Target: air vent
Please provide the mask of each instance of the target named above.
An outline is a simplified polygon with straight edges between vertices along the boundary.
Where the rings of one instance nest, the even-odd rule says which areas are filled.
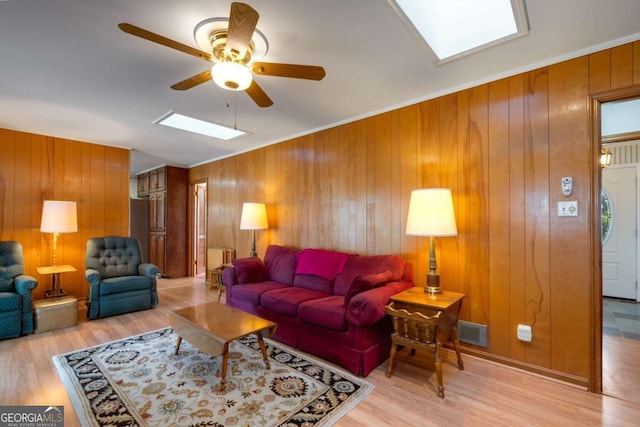
[[[460,320],[458,323],[457,331],[459,339],[462,342],[479,346],[486,348],[487,346],[487,326],[485,325]]]

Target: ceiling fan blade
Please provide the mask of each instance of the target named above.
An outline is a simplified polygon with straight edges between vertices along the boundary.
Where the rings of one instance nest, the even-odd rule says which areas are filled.
[[[208,70],[188,78],[175,84],[171,86],[172,89],[177,90],[186,90],[194,87],[205,82],[212,80],[211,69]]]
[[[251,84],[245,91],[254,101],[259,107],[268,107],[274,104],[273,102],[258,84],[253,80]]]
[[[326,74],[324,68],[319,66],[275,63],[255,62],[252,66],[253,73],[261,75],[284,77],[314,80],[322,80]]]
[[[157,43],[193,56],[212,62],[214,61],[213,56],[207,53],[176,41],[172,40],[160,35],[127,23],[121,23],[117,26],[124,32],[139,37],[152,42]]]
[[[231,5],[230,15],[227,33],[227,41],[226,48],[230,54],[237,55],[238,58],[243,58],[250,43],[260,15],[250,6],[246,4],[237,2],[233,2]]]

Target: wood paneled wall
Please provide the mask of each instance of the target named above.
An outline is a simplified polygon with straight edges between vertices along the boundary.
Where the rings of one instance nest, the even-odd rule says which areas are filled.
[[[427,269],[428,239],[404,235],[410,191],[415,188],[444,186],[453,190],[459,235],[454,238],[437,238],[438,263],[444,289],[466,293],[461,318],[488,326],[488,349],[470,349],[497,360],[587,386],[593,383],[592,294],[595,279],[592,240],[597,220],[591,217],[591,189],[600,179],[592,173],[596,155],[591,140],[590,95],[640,83],[640,41],[525,73],[208,164],[190,169],[190,181],[208,179],[208,246],[235,247],[239,256],[248,256],[250,232],[239,230],[241,204],[246,201],[267,202],[270,230],[257,232],[258,253],[263,255],[268,244],[323,248],[366,254],[400,254],[414,265],[416,285],[424,285]],[[557,202],[564,199],[560,184],[562,176],[573,176],[572,198],[579,202],[579,217],[557,217]],[[533,326],[533,341],[528,345],[516,339],[516,326],[521,323]]]
[[[61,275],[62,286],[68,293],[81,299],[86,298],[88,288],[84,277],[86,242],[89,237],[112,234],[129,235],[129,183],[130,167],[128,150],[8,130],[0,128],[0,240],[16,240],[23,244],[26,272],[38,280],[38,286],[34,292],[34,299],[43,299],[44,289],[51,289],[51,276],[39,276],[35,267],[52,265],[52,234],[39,232],[43,200],[65,200],[77,202],[78,232],[59,235],[57,249],[57,265],[70,264],[78,271]]]

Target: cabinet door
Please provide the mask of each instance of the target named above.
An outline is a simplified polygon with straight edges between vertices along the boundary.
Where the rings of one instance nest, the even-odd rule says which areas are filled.
[[[152,231],[149,235],[149,263],[157,265],[157,233],[153,232]]]
[[[166,261],[165,238],[165,233],[157,233],[156,246],[156,255],[157,265],[160,272],[163,276],[166,274],[166,266],[165,259]]]
[[[165,190],[166,186],[166,168],[160,168],[155,171],[156,173],[156,190]]]
[[[165,230],[166,206],[166,201],[165,192],[158,192],[155,196],[155,203],[156,209],[155,207],[156,225],[156,230],[160,232]]]
[[[137,176],[137,196],[140,197],[144,197],[149,195],[149,173],[144,173]]]
[[[157,197],[157,193],[150,193],[149,200],[149,227],[151,232],[155,232],[157,229],[157,205],[156,201]]]
[[[150,257],[149,262],[156,265],[162,275],[165,275],[165,237],[164,233],[158,233],[154,232],[150,233],[149,248]]]

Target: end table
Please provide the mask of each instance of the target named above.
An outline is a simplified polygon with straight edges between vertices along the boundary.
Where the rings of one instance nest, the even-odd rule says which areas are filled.
[[[51,274],[52,276],[52,289],[48,290],[45,290],[44,297],[49,298],[65,296],[66,294],[62,288],[60,284],[60,274],[67,272],[73,272],[77,269],[70,265],[55,265],[53,266],[45,266],[36,268],[37,272],[42,275]]]
[[[464,366],[461,356],[457,331],[457,324],[460,310],[465,294],[445,291],[438,294],[426,293],[422,287],[414,287],[389,297],[392,302],[391,308],[395,310],[404,310],[407,315],[418,313],[426,317],[437,316],[435,323],[431,325],[437,332],[433,338],[436,371],[438,382],[438,396],[444,399],[444,388],[442,378],[442,360],[440,356],[440,347],[447,342],[452,342],[457,358],[458,369],[463,370]],[[387,377],[391,376],[393,369],[393,365],[398,346],[393,344],[388,364]],[[415,347],[423,348],[424,344],[420,343],[411,348],[411,355],[415,354]]]

